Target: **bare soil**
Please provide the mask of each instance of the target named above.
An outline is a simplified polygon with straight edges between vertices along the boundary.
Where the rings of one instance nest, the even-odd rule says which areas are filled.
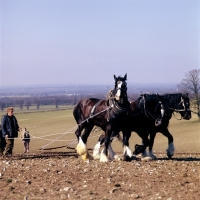
[[[70,152],[64,153],[55,152],[39,154],[31,154],[24,156],[16,154],[11,158],[0,158],[0,199],[33,199],[92,199],[98,199],[106,200],[115,199],[119,200],[130,199],[141,199],[150,200],[163,199],[170,200],[183,199],[192,200],[199,199],[200,193],[200,153],[191,152],[187,153],[176,152],[175,156],[170,161],[164,152],[157,152],[157,160],[148,161],[134,160],[130,162],[120,161],[111,161],[107,163],[100,163],[99,160],[85,161],[81,160],[74,151]]]

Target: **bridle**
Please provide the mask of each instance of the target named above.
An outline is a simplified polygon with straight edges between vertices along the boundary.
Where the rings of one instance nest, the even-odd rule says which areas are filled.
[[[120,101],[116,99],[116,95],[118,92],[118,95],[121,96],[121,91],[126,91],[127,89],[126,84],[127,86],[126,82],[124,82],[120,80],[118,80],[116,85],[117,87],[115,89],[116,93],[114,95],[113,92],[115,90],[111,90],[108,95],[107,98],[109,102],[109,106],[111,107],[113,112],[117,114],[127,113],[127,112],[130,108],[131,107],[126,107],[120,106],[118,102]],[[120,93],[120,95],[119,95],[118,90]],[[127,95],[124,96],[127,97]]]
[[[173,110],[173,114],[174,116],[177,120],[182,120],[183,118],[180,112],[188,112],[192,111],[188,108],[186,108],[184,99],[181,95],[181,99],[180,103],[179,102],[174,110],[174,108],[170,108],[168,109]],[[178,119],[175,115],[174,112],[180,113],[181,117],[182,118]],[[181,103],[184,109],[177,109],[179,105],[181,105]]]
[[[121,95],[122,91],[126,91],[127,89],[127,84],[124,80],[124,82],[120,80],[118,80],[116,84],[117,87],[115,88],[116,92],[115,97],[116,100],[119,100]]]

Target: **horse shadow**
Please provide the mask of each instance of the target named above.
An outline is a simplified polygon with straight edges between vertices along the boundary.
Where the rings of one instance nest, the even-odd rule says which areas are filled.
[[[166,157],[164,158],[158,158],[154,161],[158,160],[162,160],[161,161],[165,160],[165,161],[169,160],[176,161],[184,161],[191,162],[196,161],[200,161],[200,158],[194,157],[189,157],[181,158],[183,157],[178,157],[170,158]]]

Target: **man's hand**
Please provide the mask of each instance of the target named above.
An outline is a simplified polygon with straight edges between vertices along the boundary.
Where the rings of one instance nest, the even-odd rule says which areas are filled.
[[[5,139],[8,139],[8,135],[5,135]]]

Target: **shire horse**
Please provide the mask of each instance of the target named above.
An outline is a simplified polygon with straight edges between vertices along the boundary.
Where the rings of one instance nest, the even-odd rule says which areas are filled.
[[[169,159],[174,155],[175,147],[173,141],[173,137],[168,129],[169,122],[175,111],[181,115],[180,121],[182,119],[189,120],[191,117],[190,102],[188,94],[177,93],[178,94],[171,94],[159,95],[160,102],[162,102],[160,111],[161,115],[161,121],[156,124],[152,119],[154,118],[150,116],[149,108],[144,105],[149,101],[147,100],[143,101],[143,106],[140,105],[141,97],[131,104],[132,105],[137,104],[133,108],[131,112],[129,120],[127,125],[131,130],[136,132],[142,139],[144,145],[135,145],[135,149],[134,154],[142,153],[142,157],[149,157],[152,159],[157,159],[153,152],[153,146],[155,137],[157,132],[161,133],[168,138],[168,142],[167,155]],[[143,110],[138,116],[133,113],[137,112],[137,109],[141,109]],[[130,136],[126,136],[127,133],[123,134],[123,140],[128,140]],[[102,135],[99,139],[99,144],[101,144],[104,138]],[[146,152],[146,147],[149,147],[149,153]],[[150,135],[150,140],[147,139],[146,135]],[[159,111],[159,107],[157,107],[158,112]],[[164,112],[162,111],[164,107]],[[127,132],[130,133],[130,130]],[[147,129],[146,131],[145,126]]]
[[[131,110],[126,118],[126,120],[123,124],[122,132],[123,136],[122,142],[123,142],[124,149],[123,156],[125,161],[129,161],[133,159],[134,157],[129,147],[129,139],[133,131],[137,133],[142,139],[143,143],[143,145],[136,145],[135,148],[134,155],[136,155],[143,152],[144,151],[146,147],[148,147],[150,142],[148,138],[149,133],[153,127],[157,127],[161,125],[164,115],[164,107],[159,95],[157,94],[142,94],[136,101],[132,102],[131,103]],[[99,153],[101,144],[103,143],[104,139],[104,134],[102,134],[99,138],[98,142],[95,146],[94,148],[93,155],[94,156]],[[119,139],[119,132],[115,132],[115,133],[116,134],[111,137],[118,136]],[[110,152],[110,153],[111,154],[115,154],[114,152]],[[113,150],[109,149],[109,151]]]
[[[126,82],[127,78],[127,74],[123,77],[119,76],[119,77],[114,76],[115,83],[114,88],[110,93],[107,100],[95,99],[97,98],[84,99],[77,103],[73,111],[73,115],[78,125],[78,127],[75,132],[78,142],[76,149],[78,154],[81,155],[83,160],[93,159],[91,155],[88,153],[86,145],[89,136],[94,126],[100,127],[105,133],[104,148],[101,153],[100,160],[102,162],[106,162],[109,160],[108,155],[108,149],[110,145],[110,138],[113,131],[121,131],[120,123],[121,125],[125,119],[130,108],[130,103],[127,96],[127,84]]]
[[[145,149],[142,154],[145,156],[149,155],[152,159],[156,159],[156,157],[154,154],[152,149],[153,149],[154,140],[157,132],[159,132],[161,133],[168,138],[168,147],[166,150],[168,158],[170,158],[174,155],[175,147],[173,141],[173,137],[169,131],[168,128],[169,122],[172,117],[175,111],[181,115],[180,121],[182,119],[188,120],[191,118],[190,101],[188,94],[177,93],[175,94],[168,94],[160,95],[161,100],[164,104],[165,112],[165,114],[162,120],[162,124],[159,126],[154,126],[153,129],[150,130],[150,135],[149,150],[148,154]]]

